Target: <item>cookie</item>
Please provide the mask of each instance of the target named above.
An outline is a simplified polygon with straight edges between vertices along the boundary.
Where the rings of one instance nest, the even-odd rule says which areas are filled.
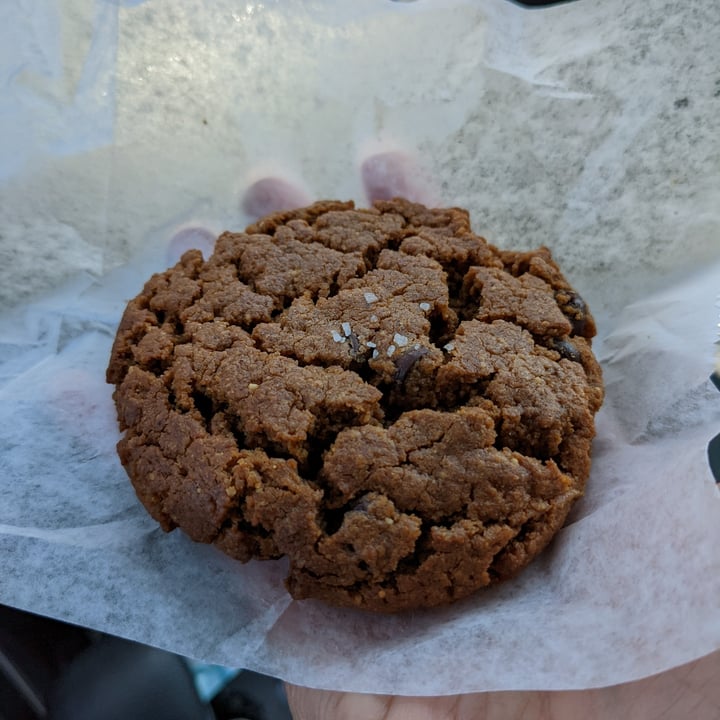
[[[223,233],[207,262],[198,251],[187,251],[173,268],[152,277],[127,307],[117,332],[107,373],[124,435],[117,450],[141,502],[166,531],[179,527],[196,542],[212,543],[238,561],[289,557],[288,589],[294,598],[317,598],[332,604],[388,612],[447,604],[517,574],[547,545],[583,492],[589,472],[594,416],[603,399],[601,372],[590,348],[596,324],[582,299],[569,285],[545,248],[530,252],[500,251],[472,232],[467,212],[460,209],[432,209],[397,199],[356,210],[352,203],[326,202],[268,216],[240,233]]]

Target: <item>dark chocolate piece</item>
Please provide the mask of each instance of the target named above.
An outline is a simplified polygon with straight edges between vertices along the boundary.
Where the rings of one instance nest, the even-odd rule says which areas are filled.
[[[550,347],[555,350],[564,358],[577,362],[581,362],[581,355],[577,348],[569,340],[563,339],[559,339],[553,338]]]
[[[400,355],[396,362],[397,368],[393,379],[395,383],[400,384],[404,382],[405,378],[416,362],[429,353],[428,348],[422,346],[417,348],[413,348]]]

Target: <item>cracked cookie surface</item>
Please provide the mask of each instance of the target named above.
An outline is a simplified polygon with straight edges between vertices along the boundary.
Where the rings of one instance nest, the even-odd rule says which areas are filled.
[[[179,527],[195,541],[212,543],[239,561],[289,557],[288,590],[296,597],[385,612],[446,604],[518,573],[548,544],[583,491],[589,472],[595,413],[603,400],[601,372],[590,348],[596,325],[582,299],[569,285],[545,248],[521,253],[497,250],[471,231],[468,214],[460,209],[432,209],[395,199],[359,211],[350,203],[328,201],[266,217],[240,233],[223,233],[207,262],[198,251],[187,251],[175,267],[152,277],[123,314],[107,369],[123,433],[118,452],[141,502],[166,531]]]

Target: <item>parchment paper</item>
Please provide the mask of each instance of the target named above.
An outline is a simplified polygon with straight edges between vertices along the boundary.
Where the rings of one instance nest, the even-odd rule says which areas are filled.
[[[327,688],[408,694],[443,694],[481,690],[586,688],[634,679],[695,659],[720,647],[720,503],[707,465],[706,442],[720,429],[720,396],[707,380],[712,369],[720,287],[720,102],[720,7],[714,2],[629,4],[616,0],[527,11],[503,2],[229,2],[68,0],[29,15],[22,3],[4,3],[0,15],[0,297],[5,308],[0,331],[0,602],[134,639],[210,662],[252,668],[302,684]],[[282,586],[284,562],[239,564],[177,532],[165,536],[140,506],[114,453],[118,432],[104,371],[119,314],[151,272],[167,265],[169,237],[181,226],[199,223],[216,231],[246,224],[238,200],[249,179],[267,171],[296,179],[315,196],[364,199],[357,164],[376,148],[398,148],[416,155],[444,203],[468,206],[476,229],[507,248],[548,244],[597,314],[602,334],[595,346],[604,366],[608,397],[600,416],[590,488],[551,548],[516,580],[445,609],[386,618],[289,600]]]

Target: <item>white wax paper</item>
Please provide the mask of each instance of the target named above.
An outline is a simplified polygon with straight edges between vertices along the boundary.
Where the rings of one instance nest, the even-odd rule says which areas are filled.
[[[287,2],[63,0],[28,13],[27,4],[12,0],[0,6],[0,243],[0,420],[0,601],[212,662],[252,668],[301,684],[337,689],[408,694],[443,694],[483,690],[584,688],[631,680],[695,659],[720,647],[720,503],[707,465],[706,444],[720,428],[720,394],[710,385],[720,286],[720,6],[712,0],[678,4],[654,0],[641,4],[611,0],[527,11],[502,1],[393,3],[386,0]],[[177,532],[165,536],[140,506],[114,452],[118,434],[105,370],[113,335],[124,304],[165,261],[173,230],[189,224],[236,229],[246,224],[238,201],[249,180],[271,172],[296,180],[315,196],[364,199],[357,165],[376,149],[399,149],[418,158],[443,203],[469,207],[476,229],[506,248],[548,244],[598,317],[601,335],[596,345],[607,383],[588,492],[548,551],[517,579],[445,609],[384,617],[289,600],[282,585],[284,562],[239,564]]]

